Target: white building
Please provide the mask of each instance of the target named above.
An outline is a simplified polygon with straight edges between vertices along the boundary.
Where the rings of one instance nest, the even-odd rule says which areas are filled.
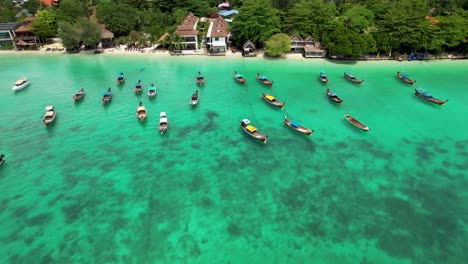
[[[227,50],[228,24],[221,15],[216,19],[210,19],[210,26],[207,33],[206,38],[206,43],[208,50],[209,55],[225,55]]]
[[[199,19],[198,17],[191,13],[189,13],[185,19],[182,23],[182,24],[177,27],[176,34],[183,38],[183,42],[181,43],[184,47],[185,49],[192,50],[198,50],[198,33],[197,26]]]

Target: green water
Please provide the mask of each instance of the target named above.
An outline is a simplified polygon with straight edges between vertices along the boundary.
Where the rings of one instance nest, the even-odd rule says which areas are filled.
[[[7,162],[0,168],[0,263],[314,263],[367,264],[414,263],[468,263],[468,124],[468,61],[410,62],[361,62],[354,64],[340,64],[319,60],[276,60],[231,58],[92,55],[5,55],[0,55],[0,152],[5,154]],[[239,129],[239,121],[246,117],[261,131],[270,136],[267,144],[255,142]],[[445,106],[432,105],[413,95],[413,88],[423,86],[436,97],[450,100]],[[311,137],[299,134],[282,124],[285,114],[316,131]],[[56,106],[57,118],[52,126],[44,128],[41,118],[48,103]],[[260,97],[264,91],[287,103],[283,110],[267,105]],[[347,112],[371,128],[368,134],[352,127],[343,117]],[[166,111],[170,125],[167,133],[161,136],[158,129],[160,111]],[[32,81],[30,86],[16,93],[11,90],[13,83],[24,75]],[[149,117],[141,124],[134,113],[140,100],[147,107]],[[344,70],[352,70],[356,77],[366,79],[362,86],[349,83],[342,76]],[[403,83],[394,76],[397,71],[408,72],[417,82],[414,87]],[[324,94],[327,86],[345,101],[340,105],[333,104]],[[273,87],[268,88],[255,81],[257,71],[275,81]],[[114,93],[111,103],[103,107],[100,97],[110,85]],[[83,86],[87,90],[83,102],[74,104],[71,96]],[[236,83],[231,75],[235,69],[249,80],[245,86]],[[193,108],[189,106],[190,96],[198,88],[201,103]],[[124,71],[127,78],[124,87],[117,87],[115,79],[119,71]],[[197,87],[194,81],[198,70],[204,74],[207,83],[202,87]],[[141,78],[145,92],[137,97],[133,92],[133,85]],[[150,82],[158,88],[156,98],[150,101],[146,94]],[[331,81],[326,85],[321,84],[318,77],[321,69],[325,69]]]

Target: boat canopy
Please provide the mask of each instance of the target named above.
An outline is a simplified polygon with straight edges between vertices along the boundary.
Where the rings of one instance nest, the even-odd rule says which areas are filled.
[[[103,94],[106,96],[110,95],[112,93],[109,91],[107,91]]]
[[[320,75],[325,76],[326,76],[325,70],[322,69],[320,72]]]
[[[166,112],[160,112],[160,117],[165,117],[166,116]]]
[[[296,128],[300,126],[300,124],[296,121],[291,121],[291,125]]]
[[[244,77],[240,74],[236,74],[236,78],[241,78]]]
[[[424,89],[420,87],[416,89],[418,90],[417,91],[423,95],[424,97],[428,98],[432,98],[433,96]]]
[[[150,86],[149,90],[151,91],[155,91],[156,89],[156,87],[152,86]]]
[[[261,77],[260,75],[260,80],[268,80],[268,78],[267,77],[262,75]]]
[[[333,92],[330,92],[330,96],[335,97],[337,96],[337,94]]]
[[[246,128],[249,132],[253,133],[257,131],[258,130],[254,127],[250,125],[249,124]]]
[[[167,123],[167,118],[166,117],[162,117],[160,120],[160,124],[162,124],[166,123],[167,125],[168,121]]]
[[[20,85],[26,82],[28,80],[26,78],[22,78],[18,80],[15,82],[15,85]]]
[[[47,105],[45,109],[46,111],[50,111],[54,110],[54,106],[50,105],[48,107]]]
[[[46,111],[45,117],[52,117],[54,115],[54,111],[48,111],[47,113]]]
[[[250,124],[250,121],[247,119],[243,119],[242,122],[243,124],[248,125]]]
[[[275,99],[276,98],[270,95],[266,95],[265,98],[270,101],[274,101]]]
[[[402,73],[401,76],[403,76],[405,78],[409,78],[409,75],[406,73]]]

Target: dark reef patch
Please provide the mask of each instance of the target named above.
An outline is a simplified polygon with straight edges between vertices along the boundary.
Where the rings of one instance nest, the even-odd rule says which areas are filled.
[[[84,208],[79,202],[75,202],[69,205],[65,206],[64,205],[61,209],[63,216],[64,214],[65,222],[68,224],[72,224],[76,221],[82,217],[82,212]]]
[[[43,214],[39,214],[32,217],[26,218],[25,222],[26,222],[27,225],[32,226],[44,225],[48,223],[52,220],[53,216],[52,214],[48,213],[41,213]]]
[[[242,234],[241,228],[236,224],[232,222],[230,222],[227,227],[227,231],[230,236],[232,237],[236,237],[236,238],[241,236]]]

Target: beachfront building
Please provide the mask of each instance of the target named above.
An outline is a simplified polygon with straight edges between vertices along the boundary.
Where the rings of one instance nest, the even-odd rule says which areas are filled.
[[[209,55],[226,55],[227,47],[228,27],[227,23],[221,15],[216,19],[210,19],[210,25],[207,32],[206,39],[206,44]]]
[[[199,31],[197,30],[197,26],[199,18],[192,13],[189,13],[182,23],[177,27],[175,34],[181,37],[181,45],[185,49],[181,50],[175,50],[174,53],[181,54],[191,54],[196,53],[193,51],[197,51],[199,47],[198,44],[198,35]]]
[[[23,20],[21,24],[15,31],[16,36],[15,39],[15,44],[18,49],[34,49],[38,48],[39,44],[38,38],[31,32],[30,27],[31,22],[35,20],[35,16],[30,16],[23,19]]]
[[[309,36],[304,39],[300,36],[298,35],[294,35],[290,37],[291,39],[290,46],[291,44],[291,52],[296,53],[302,53],[304,57],[309,58],[324,58],[327,54],[326,50],[321,47],[319,42],[317,42],[310,36]]]
[[[15,31],[21,24],[22,23],[15,22],[12,22],[8,23],[0,23],[0,49],[15,49],[16,47],[14,43],[15,39],[16,36]]]
[[[101,47],[104,48],[109,48],[114,46],[113,40],[114,36],[114,33],[106,29],[104,25],[100,24],[100,35]]]
[[[301,36],[297,35],[294,35],[290,37],[291,39],[290,45],[291,49],[291,52],[298,53],[302,53],[304,52],[304,48],[305,44],[304,40]]]
[[[255,57],[256,55],[256,49],[255,44],[251,41],[249,40],[245,42],[243,46],[243,51],[242,55],[245,57]]]

